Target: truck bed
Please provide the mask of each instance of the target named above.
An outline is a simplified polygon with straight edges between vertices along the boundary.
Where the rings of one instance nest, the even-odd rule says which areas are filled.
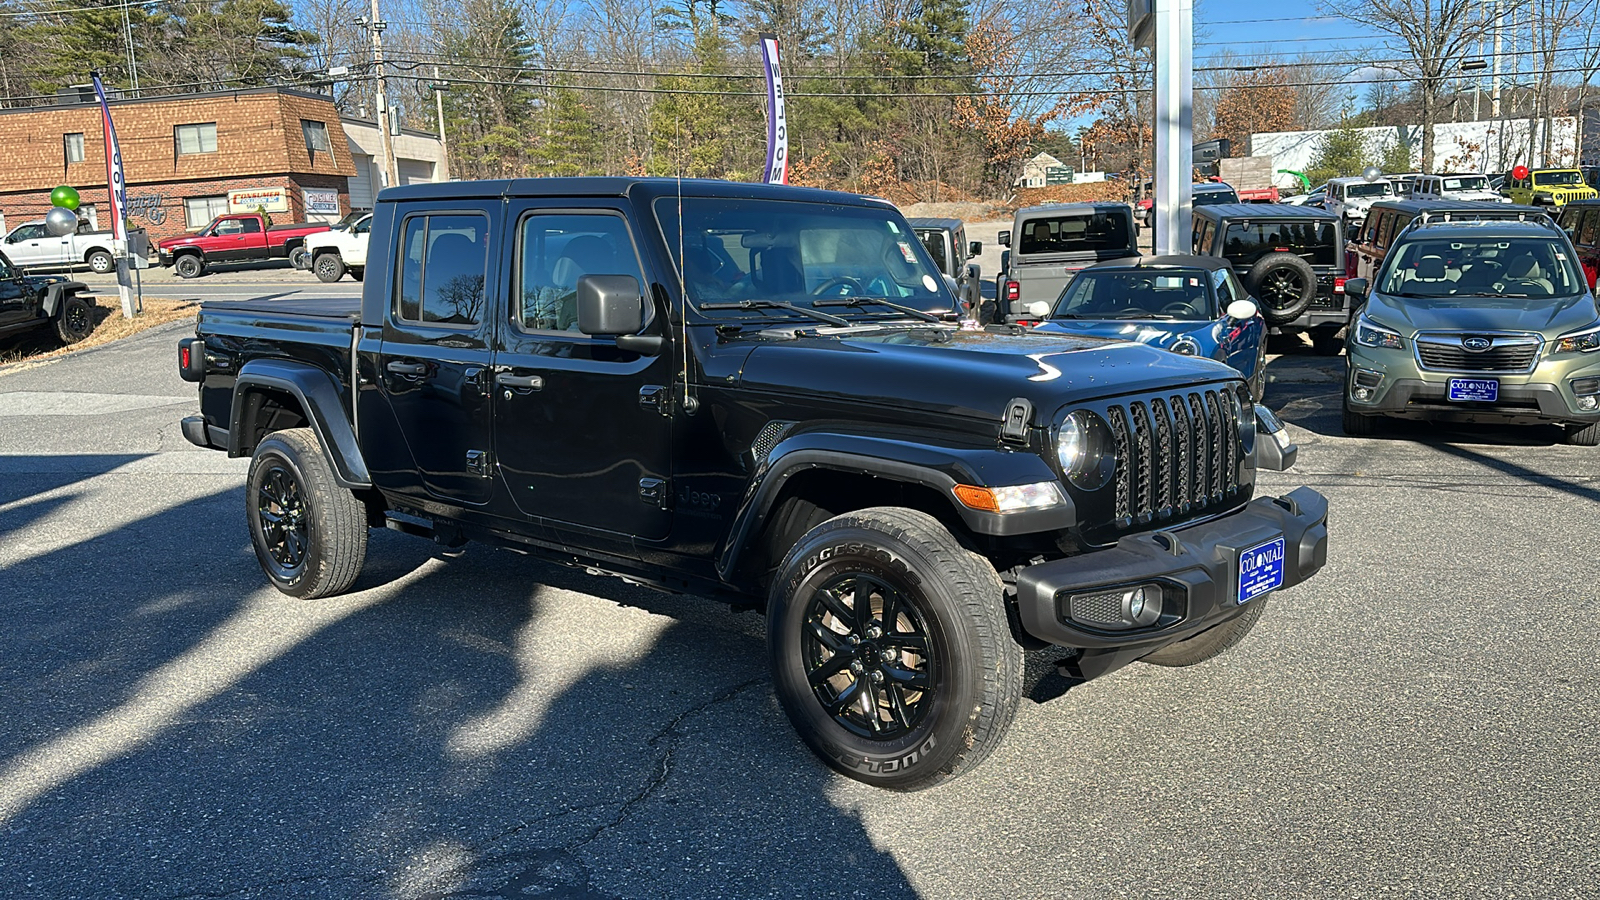
[[[361,297],[330,297],[326,298],[263,298],[240,301],[207,301],[202,304],[202,310],[264,313],[271,315],[284,315],[347,319],[353,322],[360,320]]]

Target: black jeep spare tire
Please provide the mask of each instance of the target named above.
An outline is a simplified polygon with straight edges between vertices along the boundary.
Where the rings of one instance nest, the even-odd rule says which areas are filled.
[[[354,583],[363,565],[367,546],[368,528],[363,505],[350,491],[337,485],[332,468],[313,431],[306,427],[271,432],[255,448],[247,477],[246,508],[252,545],[264,573],[280,592],[307,600],[342,593]]]
[[[768,606],[769,657],[777,696],[799,735],[828,765],[851,778],[886,789],[917,790],[963,773],[989,755],[1013,720],[1022,689],[1023,653],[1011,636],[1003,604],[1003,588],[989,561],[963,548],[937,520],[923,512],[880,506],[834,517],[809,530],[788,552],[773,583]]]
[[[1258,300],[1264,317],[1270,325],[1288,324],[1303,315],[1309,307],[1317,291],[1316,274],[1308,262],[1293,253],[1279,252],[1265,255],[1253,265],[1245,277],[1245,285],[1250,294]]]

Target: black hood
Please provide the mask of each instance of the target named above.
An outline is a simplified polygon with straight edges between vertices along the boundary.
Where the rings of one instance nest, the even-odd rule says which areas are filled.
[[[1011,398],[1024,397],[1047,416],[1087,400],[1239,378],[1238,373],[1217,361],[1188,357],[1127,341],[1036,332],[1000,333],[928,327],[861,330],[834,335],[806,332],[792,340],[763,340],[744,361],[738,380],[741,386],[777,392],[793,392],[845,401],[903,407],[982,418],[999,418]]]

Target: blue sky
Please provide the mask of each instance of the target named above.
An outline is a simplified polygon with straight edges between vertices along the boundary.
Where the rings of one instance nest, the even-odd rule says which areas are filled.
[[[1195,63],[1197,67],[1206,65],[1206,58],[1225,50],[1244,56],[1267,54],[1292,58],[1306,53],[1331,58],[1347,55],[1349,51],[1380,46],[1381,42],[1355,24],[1323,13],[1314,0],[1282,0],[1270,3],[1259,0],[1197,0],[1195,15],[1196,30]]]

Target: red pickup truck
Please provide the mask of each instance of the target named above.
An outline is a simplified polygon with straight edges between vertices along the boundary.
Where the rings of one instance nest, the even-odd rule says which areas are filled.
[[[305,254],[305,237],[330,230],[330,225],[299,223],[271,227],[261,214],[246,213],[218,216],[198,233],[166,239],[157,244],[159,263],[163,266],[173,266],[180,277],[193,278],[203,274],[211,263],[264,262],[273,259],[288,259],[299,268],[306,267],[295,256]]]

